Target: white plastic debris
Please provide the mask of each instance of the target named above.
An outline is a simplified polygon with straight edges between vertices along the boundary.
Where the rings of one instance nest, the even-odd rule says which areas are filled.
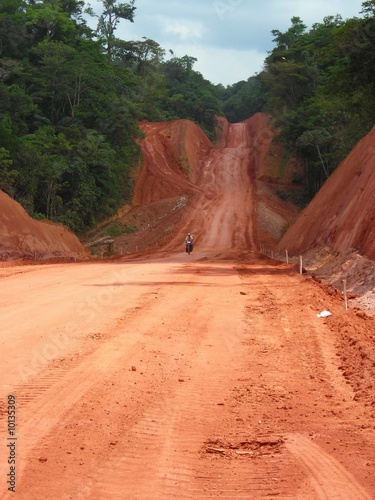
[[[317,313],[317,317],[321,318],[325,318],[332,315],[331,314],[328,310],[324,310],[318,314]]]

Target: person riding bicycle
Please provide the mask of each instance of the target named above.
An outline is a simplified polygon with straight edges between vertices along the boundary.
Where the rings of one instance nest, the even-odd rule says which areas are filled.
[[[190,251],[192,251],[194,246],[194,239],[191,233],[188,233],[185,240],[186,252],[188,252],[188,246],[190,243]]]

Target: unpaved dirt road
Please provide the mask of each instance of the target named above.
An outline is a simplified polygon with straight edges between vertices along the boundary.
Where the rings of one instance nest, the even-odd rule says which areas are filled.
[[[247,186],[251,171],[247,156],[251,148],[240,125],[224,151],[213,151],[199,185],[207,187],[207,196],[201,196],[181,229],[180,238],[188,227],[206,236],[189,257],[182,251],[139,260],[0,268],[1,368],[0,497],[30,500],[51,499],[123,499],[128,500],[195,499],[245,499],[358,500],[374,498],[374,402],[371,375],[374,321],[353,311],[345,313],[340,299],[329,295],[317,283],[296,273],[290,266],[263,258],[255,252],[255,237],[248,216],[252,209],[252,191]],[[7,491],[10,467],[8,456],[16,458],[15,494]],[[9,425],[7,410],[9,394],[15,396],[16,426]],[[333,314],[325,320],[316,315],[325,308]],[[352,353],[358,354],[358,365],[350,365]]]
[[[209,255],[230,250],[235,254],[241,251],[256,248],[253,225],[254,211],[254,184],[252,180],[255,157],[253,153],[252,137],[247,123],[238,123],[230,126],[222,148],[216,148],[211,151],[197,183],[202,192],[195,195],[189,212],[185,218],[179,232],[164,248],[171,250],[179,248],[187,232],[191,231],[200,243],[200,247]]]

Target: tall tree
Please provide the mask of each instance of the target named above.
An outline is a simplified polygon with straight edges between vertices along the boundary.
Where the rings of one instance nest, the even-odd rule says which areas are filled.
[[[134,6],[135,0],[132,0],[128,3],[117,3],[117,0],[102,0],[103,10],[102,15],[98,16],[94,12],[90,5],[86,12],[93,16],[98,17],[98,22],[97,32],[100,38],[103,39],[106,45],[106,50],[108,62],[112,59],[112,54],[114,46],[116,42],[115,31],[118,25],[121,20],[127,20],[134,23],[134,18],[136,7]]]

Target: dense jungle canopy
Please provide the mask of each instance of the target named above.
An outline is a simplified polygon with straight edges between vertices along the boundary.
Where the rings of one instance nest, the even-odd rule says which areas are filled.
[[[214,85],[194,69],[195,58],[189,55],[179,58],[165,51],[155,40],[126,41],[116,38],[116,28],[120,22],[136,22],[136,6],[133,0],[128,3],[119,3],[115,0],[103,0],[96,31],[86,25],[90,7],[80,0],[2,0],[0,7],[0,187],[22,204],[31,215],[64,223],[80,233],[112,214],[131,198],[134,177],[141,160],[137,141],[142,135],[138,125],[141,120],[160,121],[182,118],[194,120],[214,141],[216,116],[225,115],[229,121],[240,121],[259,111],[270,112],[286,152],[297,157],[305,169],[306,202],[310,199],[352,147],[375,124],[375,0],[364,1],[358,17],[344,21],[339,15],[328,17],[308,28],[299,17],[292,17],[290,28],[284,33],[273,29],[275,47],[269,52],[261,72],[231,86]]]

